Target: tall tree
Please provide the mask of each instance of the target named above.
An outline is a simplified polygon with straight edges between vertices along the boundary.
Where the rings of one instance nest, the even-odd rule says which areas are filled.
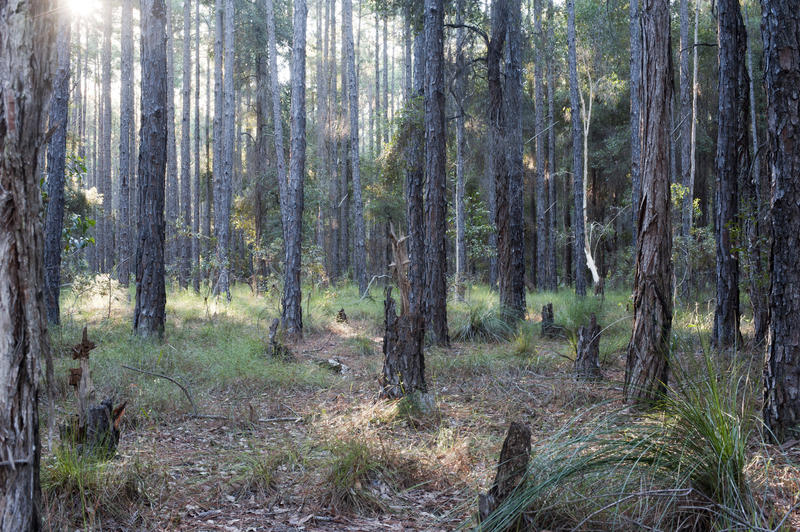
[[[270,80],[274,133],[274,139],[276,155],[276,171],[278,184],[282,231],[284,242],[287,243],[287,228],[289,212],[285,157],[283,138],[283,129],[281,113],[280,92],[278,84],[277,59],[277,52],[273,0],[265,0],[265,5],[267,22],[270,74]]]
[[[180,201],[181,213],[181,227],[179,243],[180,251],[180,261],[179,280],[181,287],[188,288],[191,267],[192,251],[192,239],[186,234],[192,226],[191,175],[190,171],[191,165],[190,154],[191,88],[191,0],[183,0],[183,30],[182,87],[181,154],[181,197]]]
[[[0,443],[3,449],[3,463],[0,467],[0,531],[40,530],[40,495],[39,472],[40,454],[38,408],[38,356],[48,357],[49,349],[41,285],[44,274],[42,261],[43,239],[40,212],[42,207],[38,173],[39,149],[43,142],[44,123],[50,87],[51,52],[55,34],[54,3],[48,0],[13,1],[0,1],[0,124],[0,188],[3,192],[0,204],[0,244],[0,333],[0,381],[4,383],[0,390]]]
[[[132,23],[133,13],[132,0],[122,0],[121,25],[120,119],[119,154],[119,209],[118,232],[118,268],[117,272],[119,281],[123,286],[128,286],[130,275],[131,265],[130,204],[130,185],[132,176],[134,139],[134,93],[133,86],[134,82],[133,65],[133,36]]]
[[[718,5],[719,76],[718,129],[716,162],[715,213],[716,251],[716,300],[712,341],[719,349],[741,345],[738,275],[739,264],[737,248],[739,244],[738,234],[738,183],[747,180],[749,171],[748,112],[749,83],[744,59],[746,52],[746,32],[742,19],[738,0],[719,0]]]
[[[682,207],[682,214],[681,235],[686,238],[690,236],[691,214],[693,207],[693,191],[689,190],[690,182],[691,162],[690,164],[692,138],[691,134],[692,124],[692,94],[694,87],[689,76],[689,11],[688,6],[689,0],[680,0],[680,74],[679,78],[680,90],[680,118],[679,122],[681,142],[681,182],[685,188]]]
[[[423,194],[425,157],[424,140],[425,133],[420,120],[410,120],[409,131],[409,140],[406,156],[406,212],[408,228],[408,250],[410,263],[408,271],[410,287],[409,302],[409,310],[411,314],[424,313],[425,267],[425,239]],[[414,55],[412,100],[409,104],[418,112],[423,104],[424,93],[425,65],[424,57],[425,49],[425,34],[419,30],[414,38],[413,51]],[[405,15],[409,20],[416,15],[410,7]]]
[[[113,265],[113,220],[112,216],[113,200],[111,173],[111,120],[112,116],[111,99],[111,43],[112,21],[112,4],[106,1],[103,5],[102,77],[102,133],[100,139],[100,153],[101,157],[100,172],[100,186],[99,190],[103,196],[103,206],[99,233],[101,238],[98,244],[100,272],[111,272]]]
[[[459,26],[456,31],[456,71],[455,94],[457,108],[456,127],[456,196],[455,200],[456,212],[456,241],[455,280],[457,297],[463,300],[464,292],[464,280],[466,263],[465,200],[465,166],[464,162],[465,140],[465,111],[466,79],[467,75],[464,51],[465,37],[463,25],[464,0],[458,0],[456,4],[456,25]]]
[[[669,151],[669,102],[672,96],[671,48],[669,28],[669,0],[642,0],[642,60],[644,84],[642,94],[642,150],[641,167],[643,180],[640,219],[637,229],[636,268],[634,283],[634,318],[632,336],[628,346],[624,393],[626,400],[633,403],[649,403],[662,394],[668,379],[670,340],[673,308],[672,290]]]
[[[200,188],[201,184],[200,159],[200,21],[200,1],[196,0],[195,5],[195,107],[194,142],[194,181],[192,223],[192,264],[194,268],[193,287],[195,292],[199,294],[200,286],[199,264],[200,262],[200,243],[199,239],[200,225],[200,199],[201,195]]]
[[[534,100],[535,110],[535,153],[536,175],[535,185],[536,245],[536,287],[541,290],[551,285],[548,268],[549,249],[551,245],[548,220],[549,206],[545,181],[545,144],[547,140],[544,127],[544,71],[545,67],[542,52],[542,11],[541,0],[534,0],[534,42],[535,60],[534,64],[535,94]]]
[[[774,438],[779,441],[797,438],[800,433],[800,345],[797,338],[800,327],[800,270],[797,266],[800,249],[800,211],[797,207],[800,202],[800,152],[797,148],[800,143],[800,131],[796,126],[800,121],[800,101],[797,97],[797,88],[800,84],[800,14],[792,0],[762,0],[762,36],[764,44],[765,82],[768,102],[767,115],[771,177],[771,224],[772,244],[770,254],[770,308],[769,341],[764,378],[765,385],[763,414],[765,423]]]
[[[426,177],[425,198],[425,226],[426,230],[425,249],[426,277],[426,323],[434,342],[441,345],[449,345],[446,308],[447,285],[446,272],[446,152],[443,38],[444,0],[425,0],[424,8],[425,58],[424,120],[425,124],[425,173]]]
[[[304,184],[306,143],[305,138],[306,121],[305,94],[306,29],[307,9],[305,0],[295,0],[294,5],[291,71],[291,150],[289,180],[287,190],[287,207],[285,257],[285,276],[282,306],[283,310],[283,325],[290,336],[300,336],[303,328],[301,299],[302,297],[300,279],[301,269],[302,218],[304,205],[303,188]]]
[[[640,167],[641,159],[641,106],[640,93],[642,81],[642,30],[640,12],[640,0],[630,0],[630,110],[631,138],[631,168],[632,190],[632,231],[633,241],[635,247],[638,233],[639,210],[641,202],[641,171]]]
[[[491,37],[488,43],[487,58],[488,110],[488,131],[487,140],[489,205],[490,215],[496,231],[490,234],[489,245],[498,250],[496,262],[490,265],[490,285],[494,286],[493,279],[500,280],[500,248],[502,239],[500,238],[501,222],[507,223],[508,214],[504,212],[501,216],[498,204],[506,205],[506,198],[498,198],[500,190],[505,191],[506,181],[506,162],[504,140],[505,113],[503,95],[503,79],[501,69],[501,63],[507,28],[507,4],[502,1],[493,1],[491,8]]]
[[[57,69],[54,80],[53,93],[50,101],[49,120],[49,128],[54,131],[48,146],[47,157],[47,186],[48,200],[45,224],[44,257],[44,296],[48,322],[52,324],[60,324],[60,310],[59,305],[61,269],[62,231],[63,226],[65,171],[70,82],[70,33],[71,25],[68,17],[59,17],[57,47]]]
[[[133,324],[134,331],[141,336],[163,336],[165,321],[165,263],[164,258],[165,228],[164,213],[165,175],[167,160],[167,115],[168,97],[166,9],[164,0],[141,0],[141,109],[137,199],[140,216],[135,266],[136,296]]]
[[[179,215],[179,178],[177,166],[177,160],[175,132],[174,82],[175,78],[174,57],[174,29],[172,15],[172,1],[166,0],[167,48],[168,103],[167,112],[167,162],[166,185],[166,200],[167,228],[165,256],[167,264],[174,265],[179,256],[178,241],[176,228]]]
[[[358,89],[355,66],[355,56],[352,26],[352,0],[343,0],[343,36],[347,57],[347,77],[349,104],[349,123],[350,161],[352,169],[353,202],[355,223],[354,262],[356,281],[359,287],[359,293],[363,294],[366,290],[367,286],[365,239],[365,229],[360,172],[359,141]]]
[[[216,289],[216,293],[225,295],[230,301],[229,275],[230,213],[234,164],[235,122],[234,63],[235,46],[234,31],[234,0],[224,0],[223,13],[223,83],[222,92],[223,108],[220,155],[221,159],[221,174],[215,182],[215,230],[217,242],[216,256],[219,272]]]
[[[585,244],[584,205],[583,148],[582,140],[583,126],[580,111],[581,106],[580,102],[577,71],[576,39],[575,28],[575,11],[574,0],[567,0],[568,20],[568,53],[571,119],[572,129],[573,161],[573,189],[575,214],[574,221],[574,254],[575,286],[576,294],[582,296],[586,294],[586,263]]]
[[[556,241],[558,213],[557,204],[557,173],[555,153],[556,149],[554,113],[555,69],[554,65],[555,59],[554,48],[555,44],[554,33],[553,1],[548,0],[547,17],[547,42],[546,46],[547,52],[546,68],[547,82],[547,128],[548,146],[547,150],[548,158],[547,174],[549,209],[549,240],[548,254],[549,284],[548,289],[555,291],[558,286]]]

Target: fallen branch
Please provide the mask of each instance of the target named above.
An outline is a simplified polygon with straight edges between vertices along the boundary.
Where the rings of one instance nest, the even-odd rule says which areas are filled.
[[[183,392],[191,404],[194,416],[197,417],[199,416],[196,405],[186,387],[175,379],[166,375],[146,370],[125,365],[120,366],[124,368],[136,372],[162,378],[176,384]]]
[[[276,417],[274,418],[261,418],[251,421],[254,422],[262,423],[281,422],[302,422],[302,417]],[[193,414],[189,417],[200,419],[206,419],[230,421],[237,421],[226,416],[209,414]]]
[[[376,279],[385,278],[391,278],[389,277],[391,276],[383,274],[385,275],[374,275],[370,281],[369,282],[365,290],[360,299],[360,300],[364,300],[369,294],[370,288],[373,283]]]

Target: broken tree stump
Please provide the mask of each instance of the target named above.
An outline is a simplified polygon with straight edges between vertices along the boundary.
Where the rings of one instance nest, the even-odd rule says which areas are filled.
[[[541,327],[541,336],[548,338],[564,338],[564,328],[561,326],[554,323],[554,315],[552,303],[548,303],[542,307],[541,316],[542,316]]]
[[[395,309],[395,302],[391,295],[392,287],[385,287],[385,331],[383,343],[384,364],[380,380],[381,388],[381,398],[400,398],[416,391],[427,392],[424,376],[423,344],[424,340],[424,319],[421,315],[408,313],[397,315]]]
[[[530,457],[531,445],[531,432],[529,427],[520,422],[511,422],[500,455],[495,480],[487,494],[479,494],[479,518],[481,522],[485,521],[518,486],[524,477]]]
[[[283,333],[279,319],[275,318],[270,326],[268,339],[269,341],[269,347],[268,352],[271,357],[289,361],[294,360],[294,356],[291,351],[283,342]]]
[[[575,365],[575,377],[582,380],[590,380],[599,379],[601,375],[599,364],[599,353],[600,329],[597,323],[596,315],[592,312],[590,322],[587,326],[581,326],[578,331]]]

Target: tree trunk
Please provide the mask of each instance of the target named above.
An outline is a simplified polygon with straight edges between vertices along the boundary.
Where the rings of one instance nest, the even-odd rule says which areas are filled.
[[[556,146],[554,102],[555,78],[554,69],[555,54],[554,50],[555,42],[553,28],[555,24],[553,13],[553,0],[548,0],[547,16],[548,20],[547,29],[547,58],[546,62],[547,80],[547,98],[548,106],[547,117],[548,139],[548,173],[547,177],[549,206],[549,217],[550,225],[548,229],[548,252],[549,284],[548,289],[554,291],[558,289],[558,276],[556,238],[558,221],[557,194],[557,178],[558,172],[556,166],[555,150]]]
[[[223,70],[224,0],[215,0],[214,14],[215,18],[214,47],[214,107],[213,130],[213,177],[210,184],[212,192],[209,203],[213,203],[213,210],[215,235],[217,231],[218,203],[218,189],[223,178],[222,176],[224,164],[222,155],[224,139],[223,128],[224,120],[223,87]],[[214,294],[218,291],[217,281],[215,277],[219,275],[220,264],[214,248],[213,253],[214,258],[212,262],[213,266],[208,273],[210,283],[213,287]],[[209,259],[212,255],[211,243],[209,231]],[[209,209],[209,230],[211,223],[211,209]],[[269,28],[269,16],[266,22]]]
[[[355,56],[352,25],[352,0],[343,0],[343,38],[347,56],[347,75],[349,106],[349,125],[350,159],[352,167],[352,178],[355,234],[354,249],[354,264],[356,280],[359,287],[359,293],[364,294],[367,288],[366,258],[365,243],[365,229],[360,171],[358,88],[355,67]]]
[[[534,64],[535,96],[534,100],[535,110],[535,152],[536,174],[535,190],[536,216],[536,233],[537,251],[535,260],[536,266],[536,287],[540,290],[549,288],[552,284],[549,278],[549,249],[552,244],[548,234],[550,211],[545,180],[545,145],[547,138],[545,134],[544,115],[544,71],[545,67],[542,52],[543,41],[542,34],[542,11],[541,0],[534,0],[534,40],[535,60]]]
[[[465,211],[464,201],[465,197],[464,155],[465,145],[465,110],[466,80],[467,74],[464,53],[464,27],[459,27],[456,31],[456,72],[455,95],[457,108],[456,129],[456,195],[455,199],[456,213],[456,248],[455,275],[456,295],[461,301],[464,297],[464,281],[466,262]],[[456,25],[463,24],[464,0],[457,0]]]
[[[764,181],[761,170],[759,151],[757,120],[757,103],[755,92],[752,64],[752,47],[747,45],[747,62],[749,86],[750,128],[752,139],[752,169],[749,175],[745,176],[745,197],[748,204],[748,210],[745,217],[748,240],[748,260],[749,294],[753,312],[753,324],[754,328],[753,339],[756,344],[764,343],[768,332],[769,314],[767,275],[769,264],[766,247],[767,235],[766,236],[767,218],[765,204],[762,192],[764,188]],[[747,11],[744,18],[747,19]]]
[[[574,0],[567,0],[568,20],[568,50],[571,120],[572,126],[573,161],[573,187],[575,215],[574,220],[574,259],[575,289],[577,295],[582,296],[586,295],[586,284],[585,273],[586,267],[584,218],[583,213],[584,208],[583,149],[581,136],[583,127],[580,111],[580,103],[577,70],[575,23],[575,11]]]
[[[691,166],[690,162],[691,154],[692,103],[691,94],[695,90],[689,77],[689,29],[688,0],[680,0],[680,76],[679,80],[680,86],[680,115],[679,126],[681,133],[681,182],[686,189],[683,199],[681,236],[687,239],[690,235],[691,215],[693,207],[692,191],[689,190]],[[689,261],[687,256],[687,267]]]
[[[518,486],[526,474],[531,452],[531,431],[529,427],[519,422],[512,422],[509,427],[500,455],[495,479],[488,493],[479,495],[479,517],[481,521],[486,521],[494,511]],[[512,525],[511,529],[518,529]]]
[[[132,258],[131,243],[130,185],[133,174],[133,155],[135,140],[134,115],[133,30],[133,13],[132,0],[123,0],[121,18],[121,38],[120,109],[119,170],[119,208],[118,231],[118,253],[119,257],[117,275],[121,285],[127,287],[129,282]]]
[[[326,130],[325,141],[325,155],[327,162],[329,177],[329,234],[330,241],[329,248],[329,274],[332,280],[338,280],[342,273],[341,269],[340,244],[341,227],[339,223],[339,204],[341,200],[339,170],[337,156],[338,140],[337,136],[338,130],[337,126],[339,117],[337,79],[335,8],[335,0],[330,0],[326,5],[325,35],[324,44],[324,62],[326,66],[326,107],[325,126]]]
[[[42,207],[37,164],[50,92],[50,70],[54,57],[55,18],[51,14],[55,6],[49,1],[3,2],[0,8],[0,151],[0,251],[3,259],[0,263],[0,379],[4,384],[0,392],[0,420],[3,462],[0,466],[0,531],[40,530],[40,499],[39,468],[40,456],[38,406],[38,356],[50,356],[41,286],[44,275],[42,259],[43,238],[40,214]]]
[[[770,307],[769,342],[764,379],[765,385],[763,414],[765,423],[777,441],[800,437],[800,343],[797,338],[800,327],[800,271],[798,264],[800,225],[800,183],[797,178],[800,165],[800,133],[796,126],[800,121],[800,101],[797,97],[797,88],[800,84],[800,21],[796,4],[789,0],[762,0],[762,35],[764,43],[765,80],[768,104],[767,115],[771,175],[771,220],[772,242],[770,257]]]
[[[200,226],[200,200],[201,196],[200,187],[201,180],[200,173],[200,25],[201,21],[200,14],[200,1],[196,0],[195,5],[195,113],[194,136],[194,175],[192,223],[192,256],[191,263],[193,270],[193,288],[196,294],[200,292],[200,242],[199,238]]]
[[[114,253],[113,244],[113,219],[112,215],[113,203],[113,195],[111,179],[111,117],[112,113],[111,104],[111,42],[112,20],[112,3],[106,2],[103,8],[102,78],[102,134],[100,140],[101,144],[100,149],[102,158],[101,169],[101,186],[99,190],[103,196],[103,202],[101,224],[100,230],[102,235],[100,250],[100,264],[101,272],[110,273],[114,267],[113,260]]]
[[[48,200],[45,225],[44,256],[44,296],[48,322],[52,324],[60,324],[59,298],[60,292],[62,237],[64,206],[65,165],[70,82],[70,21],[65,17],[60,17],[58,26],[57,55],[57,68],[54,81],[49,113],[49,128],[54,131],[49,143],[47,154],[47,188]]]
[[[662,394],[668,379],[668,362],[673,309],[672,289],[669,152],[669,105],[672,89],[669,23],[669,0],[643,0],[642,19],[643,40],[642,61],[645,83],[643,87],[642,148],[641,170],[643,178],[641,208],[637,239],[636,270],[634,282],[634,319],[632,336],[628,347],[624,393],[627,402],[649,404]]]
[[[426,280],[425,308],[426,324],[436,345],[449,345],[446,308],[447,287],[446,270],[446,179],[445,87],[444,82],[443,32],[444,0],[425,0],[424,8],[425,58],[424,120],[425,124],[425,173],[426,177],[425,196],[425,226],[426,230],[425,245]]]
[[[229,276],[230,214],[234,165],[235,121],[234,62],[235,57],[234,20],[234,0],[225,0],[223,16],[223,92],[222,142],[220,153],[221,157],[221,174],[219,179],[215,181],[215,230],[217,242],[217,265],[219,273],[215,293],[220,294],[224,293],[230,302],[231,297],[229,285]]]
[[[641,105],[640,94],[642,83],[642,24],[639,4],[641,0],[630,0],[630,49],[631,53],[630,68],[630,111],[631,133],[631,167],[632,189],[632,232],[634,248],[636,248],[638,235],[639,213],[641,202],[641,171],[640,167],[641,159]]]
[[[410,294],[410,314],[424,313],[425,267],[425,232],[423,198],[424,176],[424,130],[419,120],[412,120],[410,124],[408,149],[406,153],[406,193],[409,252],[410,264],[409,268]],[[425,61],[424,62],[425,36],[420,30],[414,37],[414,66],[412,104],[418,111],[424,95]],[[406,16],[413,17],[413,13],[410,8]],[[416,112],[417,117],[422,113]]]
[[[748,135],[748,77],[745,69],[746,33],[740,13],[738,0],[719,0],[718,6],[719,64],[718,135],[717,139],[715,223],[716,243],[716,302],[712,343],[718,348],[722,349],[741,345],[738,275],[738,249],[740,241],[737,237],[739,224],[738,201],[738,183],[746,180],[750,169]]]
[[[384,364],[381,379],[381,397],[388,398],[400,398],[418,391],[425,393],[427,389],[424,376],[424,358],[423,354],[424,332],[424,317],[420,314],[414,314],[407,312],[397,315],[395,309],[395,302],[391,295],[392,287],[388,285],[385,290],[385,331],[383,343]]]
[[[175,77],[174,62],[174,28],[172,18],[172,6],[170,1],[166,1],[167,49],[167,146],[166,195],[167,232],[166,236],[165,262],[171,266],[177,263],[178,255],[177,223],[179,214],[179,179],[177,165],[175,130],[174,82]]]
[[[304,202],[303,191],[305,167],[305,132],[306,120],[305,97],[306,24],[307,10],[305,0],[294,0],[293,41],[291,68],[291,151],[289,180],[287,194],[288,203],[287,208],[288,217],[286,227],[287,239],[285,243],[285,275],[283,299],[283,324],[289,336],[301,336],[303,327],[301,301],[302,297],[300,280],[301,268],[302,220]]]
[[[191,0],[183,0],[183,62],[182,66],[183,78],[182,88],[181,161],[181,211],[180,262],[179,279],[181,288],[188,288],[191,267],[192,253],[192,239],[186,234],[192,227],[190,141],[191,97],[191,32]]]
[[[275,30],[275,18],[273,4],[273,0],[265,0],[267,24],[270,71],[270,79],[274,133],[274,139],[276,155],[276,171],[278,184],[282,231],[285,246],[287,239],[288,209],[285,155],[283,140],[283,127],[281,111],[280,92],[278,82],[276,37]]]
[[[695,17],[693,47],[693,64],[691,118],[690,141],[689,178],[687,185],[687,193],[692,199],[690,203],[691,210],[683,213],[685,217],[681,223],[688,228],[685,232],[686,235],[691,235],[691,229],[693,225],[694,207],[694,196],[696,165],[696,138],[697,116],[697,103],[698,89],[697,85],[698,71],[698,48],[699,4],[700,0],[695,0]]]
[[[142,0],[141,9],[141,121],[138,171],[139,181],[137,202],[140,215],[135,268],[136,296],[133,324],[134,331],[141,336],[163,336],[165,321],[165,275],[164,244],[165,238],[164,201],[165,173],[167,158],[167,114],[168,98],[166,12],[164,0]]]

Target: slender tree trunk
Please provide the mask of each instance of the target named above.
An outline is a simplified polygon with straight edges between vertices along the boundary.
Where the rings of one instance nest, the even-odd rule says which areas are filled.
[[[274,133],[274,139],[276,155],[276,169],[278,184],[282,231],[285,245],[287,239],[288,207],[285,156],[283,141],[283,129],[281,113],[280,92],[278,84],[277,61],[277,51],[275,29],[275,20],[273,4],[273,0],[265,0],[267,24],[270,70],[270,79]]]
[[[444,5],[443,0],[425,0],[424,8],[425,58],[425,88],[424,92],[425,120],[425,168],[426,180],[425,225],[426,229],[425,246],[426,280],[425,308],[426,324],[435,343],[441,345],[449,345],[446,308],[447,287],[446,272],[447,267],[445,234],[446,230],[446,152],[443,29]]]
[[[303,190],[305,167],[305,152],[306,148],[305,135],[306,118],[305,99],[306,24],[307,10],[305,0],[294,0],[293,32],[291,70],[291,149],[290,168],[287,199],[288,199],[285,251],[285,275],[283,299],[283,324],[289,336],[302,336],[302,298],[300,277],[301,269],[302,219],[304,201]]]
[[[101,117],[102,125],[102,134],[100,138],[101,168],[101,185],[99,190],[103,196],[103,208],[100,231],[102,235],[100,250],[100,271],[104,273],[110,273],[113,267],[113,220],[112,216],[113,202],[113,196],[111,180],[111,76],[111,46],[112,6],[110,2],[105,2],[103,8],[103,29],[102,60],[102,113]]]
[[[762,0],[762,35],[764,46],[765,80],[768,106],[767,113],[771,177],[771,220],[772,242],[770,254],[770,308],[769,341],[764,378],[765,385],[763,415],[771,436],[778,442],[800,437],[800,343],[797,338],[800,327],[800,272],[798,264],[800,225],[800,182],[797,177],[800,166],[800,131],[796,126],[800,121],[800,101],[797,97],[797,88],[800,84],[800,14],[795,3],[790,0]]]
[[[167,47],[167,74],[168,78],[167,95],[167,162],[166,185],[166,203],[167,225],[165,256],[166,263],[172,266],[176,263],[178,256],[177,222],[179,215],[179,179],[177,165],[177,159],[175,133],[174,81],[175,77],[174,62],[174,28],[172,18],[172,7],[170,1],[166,1]]]
[[[231,298],[229,283],[230,211],[234,165],[235,122],[234,63],[234,0],[225,0],[223,18],[223,103],[221,160],[221,172],[220,179],[215,184],[215,230],[217,242],[217,259],[219,271],[216,290],[218,294],[226,294],[227,300]]]
[[[57,53],[57,69],[55,73],[52,96],[50,100],[49,121],[49,128],[54,131],[49,143],[47,153],[47,187],[48,201],[46,214],[44,240],[44,297],[48,323],[60,324],[59,298],[60,293],[62,236],[64,209],[65,166],[70,83],[70,20],[65,17],[60,17],[58,26]]]
[[[133,38],[132,23],[133,13],[132,0],[123,0],[121,18],[121,43],[120,104],[119,178],[118,252],[119,256],[117,276],[121,285],[128,287],[132,259],[130,227],[130,184],[133,173],[134,121],[134,100],[133,87],[134,83],[133,64]]]
[[[206,53],[206,101],[205,124],[205,136],[206,174],[203,182],[205,201],[202,228],[202,238],[203,276],[206,281],[210,281],[210,270],[209,265],[211,254],[211,228],[213,197],[213,182],[217,164],[217,141],[214,139],[214,151],[213,166],[210,146],[212,131],[210,127],[211,103],[211,76],[210,59],[211,53]],[[214,110],[214,122],[216,127],[217,117],[216,104]],[[215,50],[216,48],[216,36],[215,38]],[[217,62],[215,60],[215,71]]]
[[[557,290],[558,283],[556,239],[558,221],[557,196],[557,178],[558,172],[556,166],[555,149],[556,145],[555,134],[554,92],[555,88],[555,80],[554,65],[555,57],[554,48],[555,44],[553,28],[555,24],[553,13],[553,0],[548,0],[547,19],[547,58],[546,62],[547,80],[547,96],[548,108],[547,112],[548,144],[548,172],[547,176],[549,207],[548,252],[549,284],[547,288],[553,291]]]
[[[641,171],[640,167],[641,159],[641,105],[640,94],[642,83],[642,31],[640,7],[640,0],[630,0],[630,48],[631,52],[630,71],[630,104],[631,138],[631,167],[632,189],[632,238],[635,250],[637,244],[639,217],[639,212],[641,201]]]
[[[456,210],[456,255],[455,274],[456,294],[459,299],[463,300],[464,294],[464,280],[466,264],[465,208],[464,204],[465,198],[464,154],[465,146],[465,112],[466,78],[467,74],[464,53],[464,27],[459,27],[456,31],[456,84],[455,82],[457,112],[456,125],[456,196],[455,200]],[[457,0],[456,25],[463,24],[464,0]]]
[[[383,138],[382,133],[382,121],[380,79],[380,22],[378,12],[376,8],[375,15],[375,72],[374,95],[374,106],[375,134],[374,141],[375,150],[373,154],[373,158],[377,158],[381,155]]]
[[[360,172],[359,143],[359,127],[358,90],[355,67],[355,55],[352,28],[352,5],[351,0],[343,0],[343,40],[346,47],[347,61],[347,75],[349,106],[349,123],[350,159],[352,167],[352,176],[355,235],[354,250],[354,263],[356,280],[359,287],[359,293],[363,294],[366,290],[367,286],[365,239],[365,230]]]
[[[683,216],[682,225],[687,228],[685,232],[686,235],[691,235],[691,229],[693,224],[694,208],[694,196],[696,165],[696,137],[697,115],[697,104],[698,88],[697,84],[698,72],[698,49],[699,5],[700,0],[695,0],[695,14],[693,48],[693,63],[691,117],[690,142],[690,151],[688,183],[686,183],[687,193],[691,199],[690,203],[691,208],[688,212],[684,211]]]
[[[181,212],[180,261],[180,286],[187,289],[191,270],[192,254],[192,238],[186,234],[192,227],[190,140],[191,98],[191,0],[183,0],[183,58],[182,71],[183,75],[182,92],[181,159]]]
[[[40,455],[38,407],[39,357],[50,358],[42,289],[43,271],[43,237],[40,216],[42,205],[39,181],[39,148],[44,142],[45,121],[54,53],[55,30],[54,3],[46,0],[10,1],[2,2],[0,9],[0,140],[0,253],[4,259],[0,263],[0,368],[0,422],[3,444],[3,463],[0,467],[0,531],[31,531],[40,529],[40,490],[39,477]],[[52,373],[47,379],[52,384]]]
[[[768,220],[762,192],[764,185],[760,162],[757,120],[757,103],[755,92],[752,63],[752,47],[747,45],[747,62],[749,87],[750,127],[752,138],[752,167],[749,175],[745,175],[745,197],[747,204],[747,211],[744,218],[748,239],[748,259],[749,295],[753,311],[753,339],[756,344],[764,343],[768,332],[769,310],[767,275],[769,265],[766,247],[767,236],[766,231]],[[745,20],[748,14],[745,9]]]
[[[224,122],[223,85],[223,68],[224,64],[223,51],[224,21],[224,0],[215,0],[215,6],[214,11],[215,17],[214,64],[214,107],[213,130],[213,164],[212,195],[214,222],[216,236],[217,217],[219,216],[218,207],[219,188],[223,179],[222,175],[224,166],[222,153],[224,140],[223,126]],[[213,292],[217,293],[218,288],[217,281],[221,265],[218,259],[215,246],[213,253],[214,258],[212,271],[209,271],[209,281],[213,287]],[[211,243],[209,239],[209,257],[212,256]]]
[[[425,268],[425,227],[423,198],[424,176],[424,130],[421,120],[412,120],[410,124],[406,171],[406,192],[408,233],[409,271],[410,294],[409,299],[409,313],[416,315],[424,312]],[[414,65],[412,102],[415,110],[420,111],[423,104],[425,72],[424,52],[425,48],[425,34],[419,30],[414,39]],[[406,17],[410,18],[415,14],[409,7]],[[417,116],[422,115],[417,111]]]
[[[507,30],[507,7],[505,2],[493,0],[491,8],[491,38],[488,45],[487,58],[488,106],[488,133],[489,199],[490,216],[495,227],[494,241],[497,251],[495,277],[503,285],[501,269],[501,243],[505,243],[504,226],[508,221],[507,204],[507,176],[504,137],[505,111],[503,101],[503,76],[500,68]],[[490,235],[490,247],[492,244],[492,235]],[[490,284],[492,275],[490,270]]]
[[[573,186],[575,217],[574,226],[574,238],[575,286],[576,294],[583,297],[586,293],[586,283],[585,274],[586,266],[585,243],[584,206],[583,147],[581,138],[583,127],[580,110],[580,103],[577,70],[574,0],[567,0],[568,20],[568,49],[570,100],[572,128],[573,158]]]
[[[641,208],[637,239],[636,270],[634,284],[634,319],[632,336],[628,347],[624,393],[627,402],[648,404],[657,399],[663,392],[668,380],[670,341],[673,309],[672,288],[669,150],[669,103],[672,91],[671,52],[669,14],[669,0],[642,0],[642,48],[643,84],[642,151],[641,167],[643,179]]]
[[[749,164],[748,121],[748,77],[745,69],[746,33],[739,8],[738,0],[719,0],[718,5],[719,64],[719,98],[716,167],[716,191],[715,225],[717,258],[716,265],[716,301],[712,342],[718,349],[741,346],[738,274],[739,267],[737,250],[740,241],[737,237],[739,224],[738,201],[738,183],[748,179]]]
[[[195,112],[194,135],[194,173],[192,224],[192,233],[191,244],[192,248],[193,288],[196,294],[200,291],[200,276],[199,272],[200,262],[200,243],[199,239],[200,225],[200,201],[201,197],[200,188],[201,179],[200,174],[200,26],[201,22],[200,15],[200,1],[196,0],[195,5]]]
[[[383,73],[383,89],[382,93],[383,101],[382,111],[383,127],[383,142],[388,144],[390,136],[389,111],[389,100],[388,96],[389,92],[388,77],[389,70],[388,51],[389,46],[388,35],[388,14],[384,14],[383,19]]]
[[[136,299],[133,323],[134,332],[142,336],[163,336],[165,321],[165,270],[164,251],[165,233],[164,210],[165,174],[167,158],[167,124],[168,88],[166,10],[164,0],[141,0],[141,127],[140,131],[138,204],[141,217],[138,227],[138,236],[135,269],[136,285]]]
[[[341,199],[338,159],[338,98],[336,41],[335,12],[335,0],[330,0],[326,4],[326,10],[324,48],[324,60],[326,67],[326,107],[325,126],[326,130],[325,139],[325,154],[329,177],[329,222],[330,236],[329,253],[330,273],[332,280],[338,280],[342,273],[340,252],[341,227],[339,221],[339,203]]]
[[[689,52],[690,48],[689,35],[689,21],[688,6],[689,0],[680,0],[680,109],[681,107],[679,124],[681,139],[681,182],[688,192],[684,195],[682,207],[682,220],[681,235],[685,238],[690,237],[691,215],[693,204],[692,192],[689,191],[691,166],[690,162],[691,154],[692,104],[691,95],[694,90],[689,77]]]
[[[551,286],[548,269],[549,248],[551,243],[548,233],[550,208],[545,180],[545,144],[548,140],[545,135],[544,114],[544,71],[545,67],[542,55],[542,47],[543,43],[541,18],[542,14],[541,0],[534,0],[534,38],[535,60],[534,65],[535,95],[534,99],[535,111],[535,149],[536,179],[535,183],[536,223],[536,233],[537,251],[535,260],[536,266],[536,287],[541,290]]]

